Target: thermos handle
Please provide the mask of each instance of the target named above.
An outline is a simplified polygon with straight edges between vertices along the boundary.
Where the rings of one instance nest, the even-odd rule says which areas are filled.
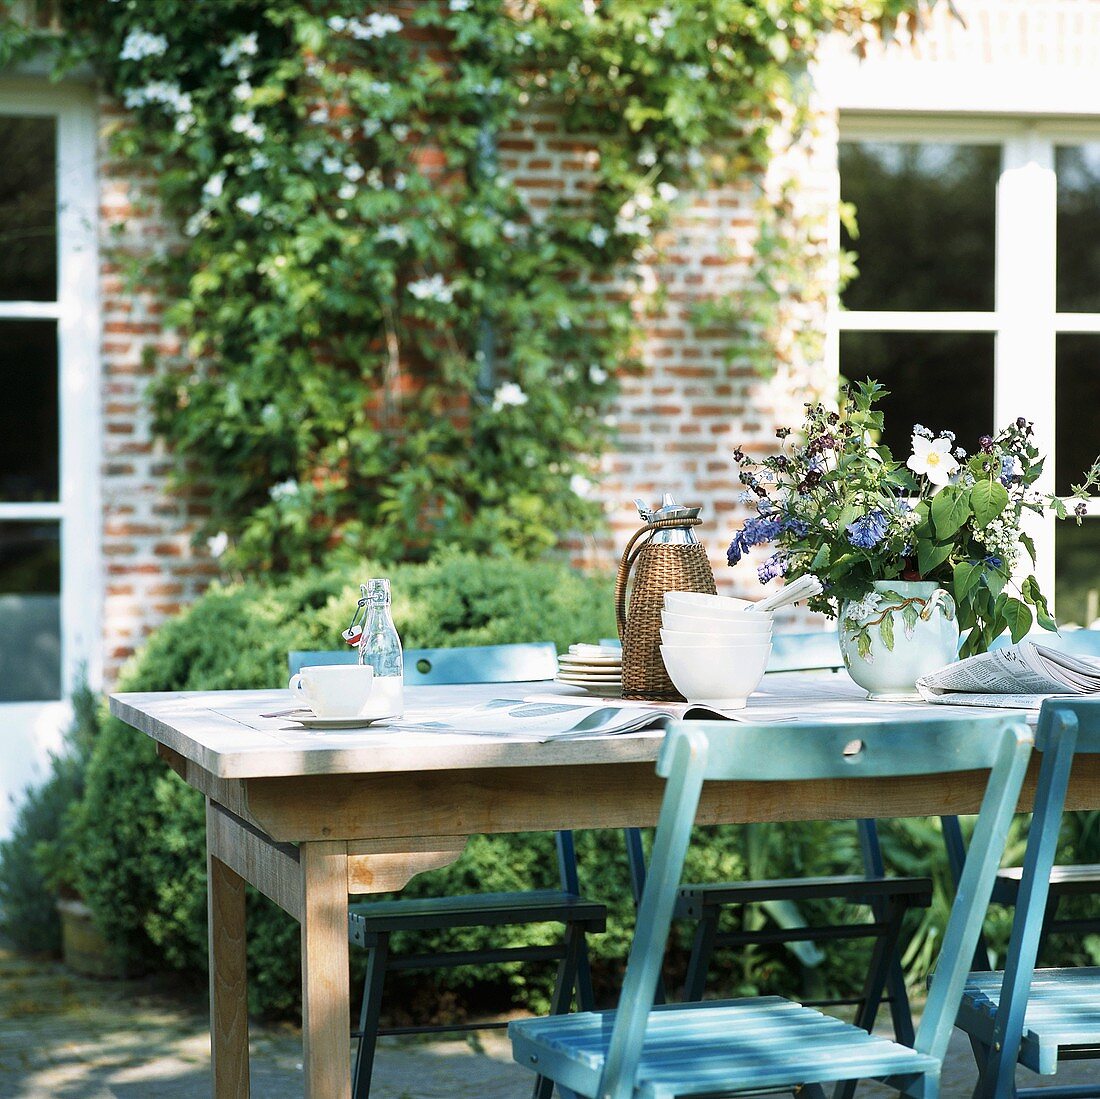
[[[653,534],[660,530],[700,525],[701,521],[697,518],[689,519],[677,518],[658,520],[647,524],[636,531],[627,544],[619,563],[615,589],[616,614],[618,634],[621,642],[625,643],[627,603],[626,597],[629,574],[640,552],[648,543]],[[636,546],[635,543],[644,536],[648,536]]]

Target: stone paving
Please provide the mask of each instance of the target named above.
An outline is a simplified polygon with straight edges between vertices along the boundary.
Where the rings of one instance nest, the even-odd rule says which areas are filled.
[[[0,947],[0,1099],[205,1099],[210,1095],[207,1021],[201,1000],[192,993],[171,992],[151,981],[97,981],[74,976],[54,962],[24,959]],[[376,1065],[372,1099],[527,1099],[532,1079],[527,1071],[511,1062],[507,1040],[501,1031],[486,1031],[473,1038],[383,1038]],[[252,1094],[259,1099],[280,1099],[302,1096],[300,1033],[291,1026],[254,1025],[252,1029]],[[957,1033],[945,1078],[944,1099],[969,1099],[975,1078],[967,1043]],[[1056,1080],[1059,1084],[1096,1082],[1100,1097],[1100,1066],[1087,1062],[1067,1066]],[[861,1099],[896,1093],[864,1084],[857,1093]],[[1021,1084],[1037,1082],[1021,1070]]]

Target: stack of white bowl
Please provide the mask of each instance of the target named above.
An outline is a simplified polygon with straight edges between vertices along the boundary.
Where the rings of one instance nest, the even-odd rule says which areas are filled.
[[[769,612],[757,610],[749,600],[691,592],[667,592],[664,597],[661,636],[661,655],[672,682],[688,701],[723,709],[741,709],[762,679],[771,650],[773,616]]]

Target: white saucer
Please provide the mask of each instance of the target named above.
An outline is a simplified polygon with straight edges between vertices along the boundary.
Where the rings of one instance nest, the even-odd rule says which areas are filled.
[[[612,682],[599,684],[590,682],[584,683],[573,681],[558,679],[557,682],[576,688],[596,697],[621,698],[622,688],[620,682]]]
[[[391,721],[397,715],[388,715],[370,718],[360,717],[322,718],[312,715],[292,716],[288,715],[286,720],[299,724],[308,729],[342,729],[365,728],[375,724]]]
[[[606,666],[615,667],[620,666],[622,662],[621,656],[594,656],[568,655],[564,654],[558,657],[559,664],[564,665],[600,667]]]

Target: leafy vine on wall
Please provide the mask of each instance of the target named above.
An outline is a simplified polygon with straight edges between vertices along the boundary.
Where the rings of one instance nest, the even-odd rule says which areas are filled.
[[[438,544],[539,554],[565,531],[593,529],[600,510],[586,495],[593,465],[606,444],[617,373],[637,365],[639,266],[652,260],[653,239],[686,189],[764,173],[770,156],[768,139],[824,33],[837,28],[858,40],[915,6],[904,0],[445,0],[371,5],[356,0],[60,0],[62,68],[88,61],[130,116],[113,134],[114,150],[150,171],[161,207],[181,226],[180,241],[152,273],[146,256],[134,278],[161,280],[187,349],[178,359],[159,363],[151,392],[158,429],[178,459],[174,480],[182,491],[201,491],[211,511],[204,531],[234,569],[283,572],[343,551],[386,559],[425,557]],[[591,145],[582,184],[544,208],[496,167],[496,144],[535,112]],[[745,311],[758,344],[766,343],[780,302],[764,255],[756,300]],[[9,24],[0,30],[0,64],[41,46],[44,36]]]

